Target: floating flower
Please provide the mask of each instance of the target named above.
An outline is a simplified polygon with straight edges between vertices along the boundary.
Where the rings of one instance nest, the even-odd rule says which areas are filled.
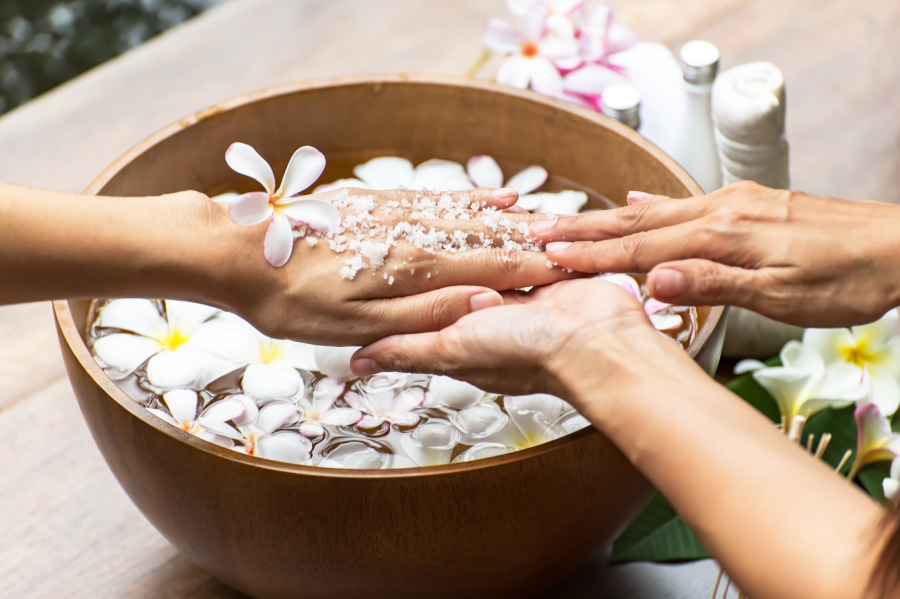
[[[462,453],[453,460],[453,463],[467,462],[482,459],[499,456],[514,451],[513,449],[499,443],[484,442],[486,443],[477,443]]]
[[[643,305],[644,309],[654,328],[661,331],[673,330],[682,326],[683,320],[679,314],[662,314],[660,313],[673,305],[649,297],[645,302],[640,287],[635,279],[629,275],[618,273],[606,273],[594,277],[595,279],[610,282],[624,289]]]
[[[163,394],[163,401],[169,412],[154,408],[147,408],[150,412],[182,430],[205,440],[227,448],[233,447],[234,443],[230,435],[224,435],[220,434],[225,428],[235,430],[226,421],[240,419],[245,413],[245,403],[237,399],[228,398],[211,404],[198,414],[199,398],[197,392],[187,389],[176,389]]]
[[[319,467],[349,469],[382,469],[393,465],[394,460],[399,463],[398,467],[415,466],[415,463],[404,456],[392,455],[367,440],[341,440],[322,451],[323,459],[318,463]]]
[[[900,433],[895,433],[891,428],[890,423],[881,412],[878,406],[872,402],[872,385],[868,370],[863,371],[863,386],[866,391],[866,397],[860,403],[854,414],[857,425],[857,444],[856,457],[847,478],[852,480],[862,467],[875,462],[896,459],[900,454]]]
[[[412,410],[422,405],[425,399],[425,391],[419,387],[411,387],[395,394],[396,384],[389,377],[382,375],[376,375],[369,379],[362,388],[360,393],[350,391],[345,394],[344,399],[352,408],[362,411],[364,415],[357,425],[361,428],[370,429],[380,426],[386,421],[401,426],[412,426],[418,423],[421,417]]]
[[[430,466],[446,464],[450,463],[453,450],[460,441],[460,434],[458,430],[448,423],[435,420],[431,420],[421,425],[408,434],[404,434],[401,439],[401,445],[405,453],[419,466]]]
[[[535,3],[524,17],[524,34],[508,23],[498,19],[491,19],[486,23],[482,32],[482,41],[489,50],[509,55],[500,67],[496,79],[498,83],[510,85],[522,89],[531,88],[541,93],[556,97],[563,96],[563,79],[554,61],[570,62],[578,53],[578,45],[571,25],[567,26],[555,19],[547,20],[551,10],[543,3]]]
[[[312,444],[306,437],[295,431],[279,431],[285,426],[298,420],[298,411],[294,404],[284,401],[277,401],[268,404],[260,409],[254,420],[239,426],[238,440],[243,441],[243,446],[235,449],[257,457],[299,464],[306,463],[310,458]]]
[[[455,410],[461,410],[472,406],[483,400],[487,396],[485,392],[468,383],[444,376],[433,376],[429,383],[429,391],[431,396],[438,405]]]
[[[872,402],[878,406],[882,414],[889,416],[895,413],[900,405],[900,338],[897,334],[898,318],[900,314],[896,308],[888,312],[879,320],[870,324],[850,328],[826,329],[807,329],[804,334],[803,343],[817,351],[822,357],[827,368],[831,368],[838,365],[842,368],[851,367],[859,379],[862,375],[863,369],[868,369],[871,379],[873,394]]]
[[[581,191],[569,190],[553,193],[548,192],[532,193],[546,182],[548,175],[546,170],[539,166],[529,166],[512,177],[504,184],[502,170],[492,156],[480,155],[471,158],[467,164],[467,175],[476,188],[516,187],[520,195],[516,205],[531,212],[550,213],[562,215],[578,213],[588,200],[587,194]]]
[[[126,332],[109,334],[97,339],[93,346],[95,356],[122,376],[130,374],[145,362],[148,382],[159,389],[186,388],[202,388],[212,381],[246,364],[252,357],[256,343],[249,331],[220,316],[219,310],[205,305],[173,300],[164,300],[164,314],[155,302],[143,299],[117,299],[109,302],[101,309],[97,323],[99,327],[118,329]]]
[[[292,222],[301,223],[316,231],[325,232],[337,227],[341,222],[339,210],[328,202],[296,196],[310,186],[321,174],[325,166],[325,157],[317,150],[309,146],[302,147],[293,154],[279,188],[275,191],[275,178],[271,167],[251,146],[241,143],[233,143],[226,152],[226,161],[233,170],[256,180],[264,186],[266,192],[251,192],[243,194],[230,204],[230,217],[237,225],[250,226],[270,220],[264,244],[264,254],[267,261],[275,267],[283,266],[291,256],[293,244]]]
[[[796,341],[790,341],[783,348],[780,355],[783,366],[769,368],[757,360],[744,360],[735,367],[735,373],[753,372],[753,378],[773,396],[784,419],[785,432],[789,430],[795,416],[801,415],[807,418],[828,407],[837,408],[845,407],[865,397],[865,389],[861,382],[859,370],[847,364],[837,364],[827,369],[821,356],[809,346]]]
[[[461,439],[463,443],[474,446],[483,443],[496,443],[513,450],[524,449],[553,440],[565,434],[556,423],[576,410],[566,402],[554,396],[543,394],[504,398],[505,414],[496,403],[488,402],[465,409],[451,415],[451,421],[461,433]]]
[[[341,426],[351,426],[358,423],[362,417],[362,413],[358,409],[334,407],[334,403],[344,391],[345,384],[330,378],[324,378],[316,384],[311,400],[304,396],[298,400],[301,416],[300,432],[306,436],[315,438],[324,434],[325,430],[322,425]]]

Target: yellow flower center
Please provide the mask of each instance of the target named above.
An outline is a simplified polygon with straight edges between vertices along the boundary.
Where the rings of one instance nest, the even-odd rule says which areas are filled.
[[[285,353],[280,343],[274,342],[273,343],[260,345],[260,355],[259,362],[263,364],[271,364],[285,358]]]
[[[172,351],[176,350],[189,340],[189,336],[176,328],[170,328],[169,332],[162,340],[163,345],[166,350]]]
[[[842,348],[842,356],[845,361],[856,365],[863,368],[870,364],[874,361],[875,355],[871,352],[869,350],[866,343],[861,341],[854,345]]]

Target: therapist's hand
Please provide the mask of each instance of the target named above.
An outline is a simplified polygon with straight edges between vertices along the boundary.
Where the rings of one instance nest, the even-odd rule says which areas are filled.
[[[680,200],[638,193],[629,194],[629,207],[532,224],[532,235],[548,243],[547,255],[559,265],[582,272],[649,272],[648,288],[653,298],[682,305],[730,305],[748,308],[775,319],[802,326],[847,326],[874,321],[900,302],[900,207],[876,202],[854,202],[796,192],[769,189],[750,182],[734,183],[706,196]]]
[[[654,330],[639,303],[629,293],[608,282],[582,279],[562,282],[525,293],[504,293],[505,305],[482,310],[463,317],[453,325],[440,331],[415,335],[399,335],[380,340],[358,351],[351,362],[354,372],[362,376],[382,371],[416,372],[448,375],[471,383],[487,391],[516,395],[541,392],[551,393],[577,404],[590,388],[612,389],[617,380],[645,377],[648,358],[655,354],[673,356],[677,363],[685,362],[690,369],[693,363],[675,342]],[[654,360],[658,373],[664,368],[665,358]]]

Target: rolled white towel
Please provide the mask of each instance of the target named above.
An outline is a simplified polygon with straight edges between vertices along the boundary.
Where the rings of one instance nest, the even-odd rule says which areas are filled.
[[[713,86],[712,99],[714,123],[723,136],[735,142],[754,145],[775,143],[781,137],[784,130],[785,114],[785,92],[783,75],[779,69],[767,61],[742,65],[731,69],[719,75]]]

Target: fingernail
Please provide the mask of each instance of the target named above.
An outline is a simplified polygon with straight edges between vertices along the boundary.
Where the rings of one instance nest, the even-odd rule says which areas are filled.
[[[374,360],[367,358],[352,359],[350,364],[352,372],[358,376],[367,376],[385,372]]]
[[[470,296],[470,312],[474,312],[488,308],[503,305],[503,299],[497,292],[486,292]]]
[[[532,223],[530,227],[532,231],[538,232],[545,231],[551,228],[556,224],[558,219],[545,219],[537,221]]]
[[[653,201],[656,196],[644,192],[636,191],[629,191],[627,195],[627,201],[629,204],[638,203],[649,202]]]
[[[561,252],[565,250],[572,245],[572,242],[551,242],[546,245],[546,250],[550,252]]]
[[[516,187],[507,187],[505,188],[494,189],[490,192],[492,196],[496,199],[501,200],[505,200],[514,198],[518,196],[518,191]]]
[[[680,271],[669,269],[663,269],[653,273],[653,295],[659,298],[676,298],[683,293],[685,286],[685,280],[683,275]]]

